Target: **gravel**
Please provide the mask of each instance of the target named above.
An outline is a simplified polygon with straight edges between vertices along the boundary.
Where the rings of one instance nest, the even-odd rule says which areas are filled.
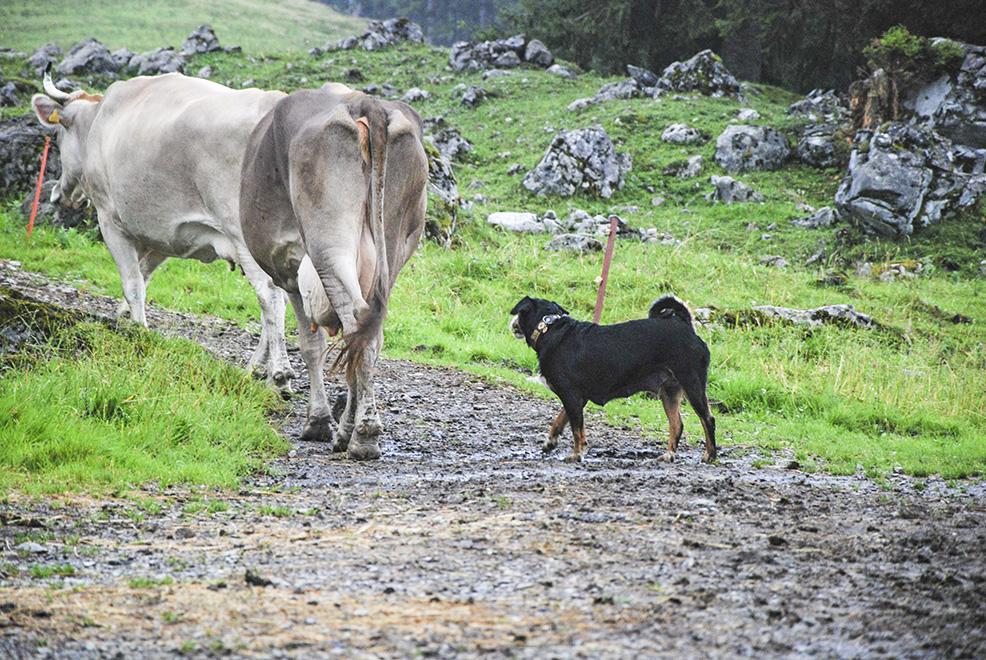
[[[0,657],[167,657],[177,652],[243,656],[458,656],[574,657],[791,655],[924,657],[984,655],[986,642],[980,614],[986,582],[986,487],[970,481],[957,488],[893,474],[882,487],[861,475],[839,477],[801,471],[791,455],[762,455],[746,447],[728,443],[715,467],[700,464],[701,438],[686,438],[677,463],[660,463],[662,434],[608,426],[595,414],[587,422],[590,452],[582,465],[563,464],[563,452],[542,457],[539,444],[557,404],[450,370],[382,359],[378,377],[378,403],[385,426],[380,462],[356,463],[330,453],[326,444],[295,442],[291,452],[232,492],[146,486],[140,496],[159,500],[162,510],[135,520],[125,514],[134,501],[77,495],[48,498],[10,497],[0,508]],[[245,365],[257,337],[221,321],[149,308],[151,328],[199,342],[221,358]],[[0,264],[0,284],[35,298],[102,316],[113,315],[117,300],[91,295]],[[289,414],[275,421],[288,437],[297,438],[304,420],[305,398],[298,396]],[[75,574],[42,579],[31,576],[31,565],[67,565]],[[200,496],[223,503],[217,512],[184,513],[185,507]],[[30,534],[44,534],[44,555],[16,549]],[[719,428],[729,438],[729,416],[720,413]],[[296,351],[290,352],[296,372],[303,373]]]

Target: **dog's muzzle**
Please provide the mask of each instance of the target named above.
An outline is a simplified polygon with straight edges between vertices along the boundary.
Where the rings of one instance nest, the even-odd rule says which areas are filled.
[[[521,330],[519,320],[519,315],[514,315],[511,319],[509,323],[509,328],[515,338],[523,340],[527,339]]]

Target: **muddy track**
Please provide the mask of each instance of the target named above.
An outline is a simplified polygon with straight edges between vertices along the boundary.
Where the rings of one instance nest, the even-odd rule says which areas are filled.
[[[163,511],[138,522],[124,514],[132,502],[76,497],[67,508],[17,497],[1,505],[0,560],[21,570],[0,582],[0,657],[153,657],[190,655],[379,657],[508,655],[521,657],[746,656],[783,655],[927,657],[986,656],[986,490],[980,483],[953,490],[933,479],[920,491],[907,477],[894,478],[889,491],[864,478],[807,474],[795,469],[753,467],[754,453],[727,446],[717,466],[702,465],[700,439],[689,442],[674,465],[663,464],[655,437],[589,420],[590,454],[576,467],[540,455],[539,442],[555,406],[552,402],[484,383],[460,372],[386,360],[380,364],[378,398],[385,429],[380,462],[353,464],[319,444],[295,442],[295,450],[234,493],[207,493],[226,510],[189,514],[183,509],[200,491],[174,488],[162,493]],[[196,340],[224,359],[243,365],[256,338],[220,320],[151,309],[148,322],[159,332]],[[0,265],[0,284],[31,297],[108,318],[118,301],[94,296]],[[29,566],[69,564],[77,570],[56,589],[30,575]],[[288,438],[298,438],[306,399],[298,395],[282,424]],[[15,548],[19,535],[42,532],[47,540],[28,550]],[[297,351],[292,352],[295,370],[303,374]]]

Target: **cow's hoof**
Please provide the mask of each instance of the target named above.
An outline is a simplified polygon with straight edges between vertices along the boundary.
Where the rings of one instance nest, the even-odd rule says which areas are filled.
[[[670,451],[666,451],[660,458],[661,461],[668,462],[674,462],[675,458],[675,453]]]
[[[307,421],[301,435],[300,439],[304,441],[325,442],[330,442],[333,438],[333,432],[330,418],[315,418]]]
[[[567,463],[578,463],[582,462],[583,458],[583,454],[574,453],[574,452],[566,457],[562,460]]]
[[[283,370],[272,371],[268,379],[268,384],[274,388],[284,400],[289,400],[293,394],[293,390],[291,386],[291,380],[295,377],[295,373],[291,369]]]
[[[335,434],[335,443],[333,447],[333,452],[346,452],[353,434],[353,428],[351,424],[346,424],[340,423]]]
[[[353,460],[376,460],[380,458],[381,452],[378,444],[375,440],[368,442],[359,444],[355,443],[350,444],[348,450],[348,457]]]

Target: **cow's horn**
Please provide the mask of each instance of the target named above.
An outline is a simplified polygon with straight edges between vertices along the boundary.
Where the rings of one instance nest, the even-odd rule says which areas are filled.
[[[46,94],[53,99],[59,101],[65,101],[69,100],[71,95],[60,90],[56,87],[52,81],[50,70],[51,70],[51,62],[49,62],[45,70],[43,81],[43,87]]]

